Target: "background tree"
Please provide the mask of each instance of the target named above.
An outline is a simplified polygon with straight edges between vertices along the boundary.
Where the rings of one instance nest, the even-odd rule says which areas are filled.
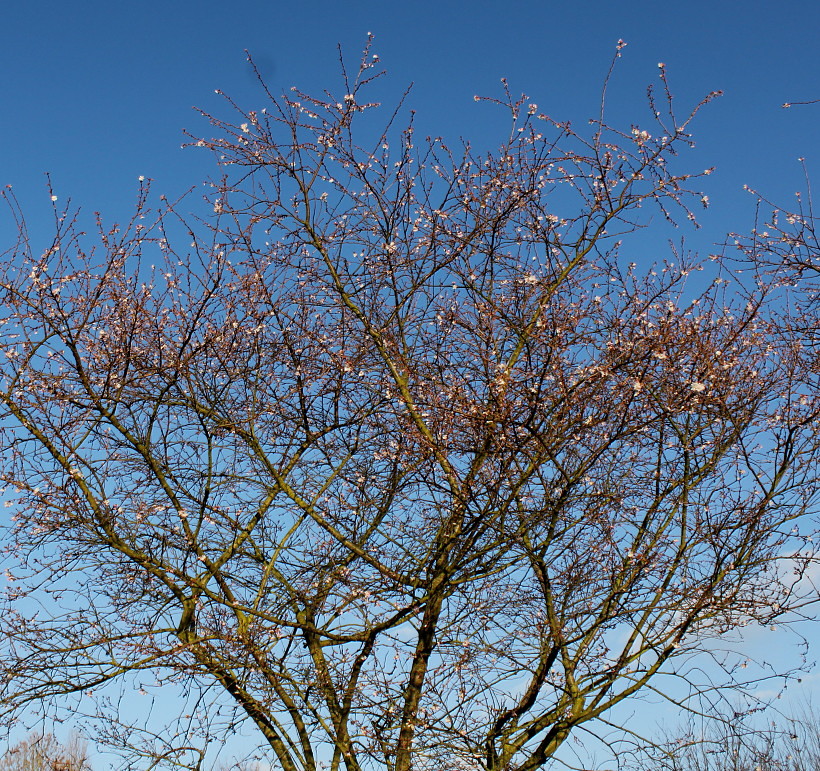
[[[778,715],[762,723],[760,715],[747,715],[743,711],[713,716],[696,727],[696,720],[679,737],[673,737],[663,748],[664,756],[653,761],[644,760],[638,768],[649,768],[667,771],[812,771],[820,766],[820,727],[817,720],[817,713],[810,701],[793,713]]]
[[[72,734],[65,745],[61,744],[52,733],[41,734],[32,733],[29,737],[8,750],[0,758],[0,770],[5,771],[88,771],[90,767],[87,755],[86,743],[76,734]]]
[[[664,673],[688,680],[685,656],[711,650],[710,640],[751,622],[768,623],[803,602],[795,588],[813,553],[801,523],[816,501],[818,392],[816,363],[788,313],[803,291],[794,270],[772,267],[763,241],[743,255],[745,274],[719,254],[704,264],[685,255],[640,268],[627,251],[628,240],[652,213],[692,220],[693,175],[677,169],[692,118],[676,117],[662,68],[660,97],[650,90],[651,124],[618,130],[599,120],[584,134],[543,114],[525,98],[488,99],[511,120],[498,151],[453,150],[440,138],[417,142],[412,127],[373,132],[366,95],[375,64],[368,52],[337,98],[293,93],[230,121],[212,118],[217,136],[192,142],[213,151],[223,169],[205,217],[183,217],[180,201],[151,208],[145,182],[132,221],[100,230],[92,249],[71,212],[55,207],[55,236],[45,251],[35,250],[12,198],[21,237],[7,255],[2,283],[2,380],[4,475],[15,509],[7,537],[8,589],[2,616],[2,705],[9,720],[35,708],[95,714],[107,741],[133,749],[147,764],[199,768],[204,747],[249,722],[284,771],[300,769],[535,769],[548,764],[571,733],[606,729],[613,706],[652,687]],[[172,686],[187,699],[175,727],[138,746],[137,729],[111,695],[118,683],[126,690]],[[729,687],[739,685],[732,660],[715,661]]]

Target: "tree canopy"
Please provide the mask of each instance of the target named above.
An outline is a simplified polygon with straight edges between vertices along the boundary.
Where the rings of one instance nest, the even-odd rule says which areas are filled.
[[[187,199],[154,201],[145,180],[131,221],[84,235],[75,212],[54,205],[54,236],[41,252],[8,190],[21,235],[5,257],[0,284],[0,397],[4,479],[14,512],[6,537],[7,584],[1,622],[0,702],[9,721],[35,708],[96,715],[102,738],[133,752],[132,765],[200,768],[208,746],[249,723],[277,769],[467,769],[531,771],[549,765],[567,738],[580,730],[604,732],[614,706],[654,688],[663,672],[688,677],[679,665],[728,631],[786,616],[803,602],[800,579],[813,556],[807,519],[817,501],[819,393],[811,277],[817,254],[810,217],[776,212],[738,248],[702,258],[672,251],[651,264],[632,255],[629,241],[653,217],[687,223],[701,204],[697,174],[682,170],[692,117],[676,116],[662,68],[659,93],[650,90],[651,124],[612,128],[602,119],[581,130],[544,114],[524,96],[484,100],[509,115],[509,128],[493,153],[425,138],[383,114],[366,96],[377,67],[368,53],[337,96],[268,95],[265,109],[237,110],[235,121],[211,117],[214,136],[190,141],[213,151],[222,175],[212,183],[208,216],[186,215]],[[191,706],[163,736],[143,735],[110,695],[118,685],[186,694]],[[724,685],[737,685],[739,674],[724,660]]]

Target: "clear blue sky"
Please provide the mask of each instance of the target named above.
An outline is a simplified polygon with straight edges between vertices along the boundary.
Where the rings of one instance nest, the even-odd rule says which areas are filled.
[[[820,104],[783,110],[782,102],[820,99],[820,3],[815,0],[688,0],[684,2],[549,0],[423,0],[414,2],[238,0],[232,3],[203,0],[146,0],[131,3],[103,0],[5,1],[0,14],[0,185],[12,184],[37,226],[48,207],[43,174],[49,171],[58,194],[110,219],[126,218],[135,197],[138,175],[155,178],[155,191],[175,195],[214,173],[209,154],[180,149],[183,128],[208,134],[208,127],[190,108],[220,109],[213,89],[222,89],[251,110],[264,104],[242,52],[250,49],[275,92],[297,85],[306,90],[338,87],[337,42],[355,60],[369,31],[377,37],[374,49],[391,75],[380,91],[396,96],[412,81],[415,85],[408,104],[417,110],[419,133],[475,138],[479,144],[493,142],[484,120],[486,109],[472,101],[473,94],[497,95],[500,77],[507,77],[514,92],[525,91],[547,114],[581,124],[596,114],[601,84],[619,37],[628,42],[608,96],[614,118],[626,125],[648,119],[644,93],[663,61],[681,107],[691,106],[711,90],[722,89],[726,95],[708,107],[694,126],[698,147],[692,159],[692,170],[718,166],[706,189],[714,206],[704,214],[701,243],[719,239],[725,231],[751,228],[752,199],[741,191],[745,183],[784,203],[804,184],[797,156],[804,156],[816,182],[820,179]],[[10,244],[9,219],[0,215],[0,244]]]

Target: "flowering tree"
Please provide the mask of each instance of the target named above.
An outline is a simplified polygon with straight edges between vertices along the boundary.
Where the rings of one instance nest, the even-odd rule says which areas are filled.
[[[629,257],[627,241],[649,212],[691,220],[693,174],[675,172],[691,119],[675,118],[662,69],[660,97],[650,94],[655,125],[617,130],[597,121],[585,135],[544,115],[525,98],[488,100],[509,113],[510,130],[495,153],[451,149],[440,138],[416,142],[412,128],[373,133],[366,93],[376,63],[367,55],[339,98],[271,97],[265,110],[240,113],[235,123],[212,118],[216,136],[193,143],[213,150],[226,175],[214,184],[213,215],[185,218],[179,202],[151,206],[145,181],[131,222],[105,229],[91,250],[71,213],[55,207],[55,237],[42,254],[32,247],[21,216],[19,241],[6,256],[2,283],[2,443],[13,521],[7,533],[8,580],[2,618],[2,705],[9,720],[39,705],[106,717],[101,732],[156,765],[200,768],[203,745],[250,723],[281,769],[535,769],[545,766],[576,729],[605,726],[612,707],[641,693],[726,631],[786,614],[796,602],[793,586],[811,555],[800,538],[801,518],[816,500],[818,368],[788,315],[802,292],[794,269],[770,265],[772,252],[761,240],[741,254],[747,269],[739,278],[724,256],[639,267]],[[176,728],[149,742],[111,695],[117,683],[148,691],[170,683],[189,700]]]

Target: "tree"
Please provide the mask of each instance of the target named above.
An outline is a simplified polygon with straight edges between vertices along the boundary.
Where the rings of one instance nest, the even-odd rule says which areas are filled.
[[[86,744],[78,735],[72,734],[67,744],[63,746],[52,733],[40,734],[32,733],[29,737],[8,750],[0,758],[0,770],[5,771],[87,771],[90,767],[88,762]]]
[[[190,701],[161,749],[136,748],[149,765],[201,766],[193,741],[214,742],[250,722],[279,769],[481,769],[529,771],[549,764],[570,734],[605,729],[614,706],[654,688],[665,673],[690,681],[683,664],[730,630],[783,617],[801,603],[799,578],[813,557],[804,522],[817,497],[817,360],[795,325],[816,312],[794,268],[776,264],[763,237],[745,251],[638,266],[627,252],[628,241],[653,212],[689,221],[697,175],[678,170],[692,120],[675,117],[663,68],[660,95],[650,91],[653,129],[609,127],[602,116],[586,134],[542,114],[525,97],[484,100],[507,112],[511,125],[497,152],[452,149],[439,138],[417,143],[412,126],[373,133],[366,93],[376,71],[369,51],[339,97],[271,96],[264,111],[239,111],[236,122],[211,117],[216,137],[191,141],[214,152],[223,170],[203,217],[183,216],[181,201],[150,204],[149,184],[142,181],[135,216],[123,226],[100,227],[91,249],[74,212],[55,207],[55,236],[42,255],[31,243],[21,212],[6,193],[21,230],[2,275],[2,431],[6,483],[15,508],[6,555],[11,568],[2,622],[2,705],[10,720],[33,708],[96,712],[111,741],[135,748],[139,726],[112,700],[112,689],[173,687]],[[739,673],[725,660],[725,685],[737,686]]]
[[[820,729],[812,703],[808,703],[795,714],[779,715],[764,728],[746,719],[742,712],[717,716],[695,731],[693,725],[682,735],[667,743],[663,759],[642,763],[641,769],[652,768],[667,771],[813,771],[820,766]]]

